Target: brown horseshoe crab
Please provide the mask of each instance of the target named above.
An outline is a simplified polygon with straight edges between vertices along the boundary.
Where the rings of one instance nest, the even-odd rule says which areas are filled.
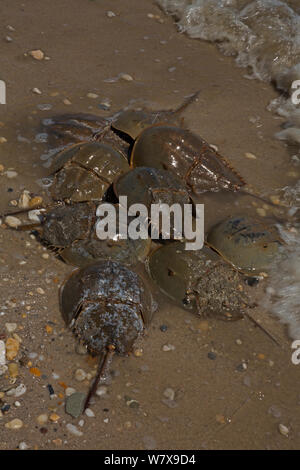
[[[240,189],[245,183],[241,176],[234,170],[226,160],[222,157],[200,137],[187,130],[167,125],[158,125],[149,127],[142,132],[137,139],[132,150],[130,163],[131,167],[146,166],[168,170],[181,178],[194,194],[200,194],[209,191],[231,190],[235,191]]]
[[[66,149],[59,154],[52,167],[51,172],[54,177],[53,183],[51,187],[51,193],[54,200],[75,202],[92,201],[94,200],[101,201],[105,195],[108,189],[116,177],[129,170],[129,166],[125,156],[108,145],[101,143],[94,142],[92,143],[80,143]]]
[[[160,247],[151,254],[147,262],[149,274],[163,293],[184,309],[201,316],[210,316],[227,320],[236,320],[242,318],[245,309],[249,304],[249,300],[243,289],[243,280],[240,274],[221,259],[213,251],[206,247],[200,250],[186,251],[183,242],[178,242]]]
[[[123,196],[127,196],[127,205],[131,206],[135,204],[143,204],[147,209],[149,215],[148,222],[155,225],[155,230],[164,238],[168,238],[179,235],[174,232],[175,228],[175,224],[171,222],[170,227],[164,227],[159,224],[159,220],[155,221],[151,220],[151,210],[154,204],[165,204],[169,207],[180,208],[180,214],[183,214],[184,205],[190,203],[190,197],[184,184],[180,178],[165,170],[155,168],[139,167],[132,170],[116,179],[113,185],[115,193],[117,197]],[[182,225],[182,218],[180,218],[181,223]]]
[[[182,122],[181,113],[199,96],[199,90],[197,92],[188,97],[174,110],[161,110],[153,111],[148,109],[134,110],[130,109],[117,113],[117,117],[112,119],[112,128],[119,132],[128,136],[132,139],[135,140],[143,130],[155,124],[167,124],[180,125]]]
[[[248,275],[254,275],[268,270],[268,267],[278,252],[279,248],[283,243],[275,226],[271,224],[266,225],[265,221],[255,218],[240,216],[236,216],[218,223],[211,229],[207,237],[207,244],[217,252],[227,261],[240,271]]]
[[[109,356],[115,352],[121,355],[127,355],[131,352],[135,342],[143,333],[145,328],[150,324],[153,312],[152,298],[140,276],[119,263],[108,261],[102,261],[82,269],[74,271],[61,287],[59,297],[60,309],[65,322],[87,347],[90,353],[100,357],[98,373],[86,399],[84,409],[88,407],[90,399],[95,392]]]
[[[150,238],[134,240],[130,238],[122,239],[117,236],[113,238],[99,239],[96,234],[97,210],[101,206],[91,202],[58,206],[47,210],[40,215],[40,223],[17,226],[17,230],[36,230],[40,242],[53,252],[66,263],[72,265],[79,267],[83,267],[102,259],[117,261],[129,266],[132,266],[145,260],[149,252],[151,244]],[[116,218],[118,221],[119,208],[115,204]]]

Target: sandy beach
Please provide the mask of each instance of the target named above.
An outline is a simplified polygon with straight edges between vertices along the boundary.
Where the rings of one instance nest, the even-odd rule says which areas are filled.
[[[64,279],[73,269],[57,259],[27,232],[19,233],[0,227],[0,335],[5,341],[10,334],[5,324],[15,323],[20,346],[16,360],[18,371],[15,380],[6,374],[0,375],[0,450],[18,449],[21,443],[32,449],[298,449],[300,436],[299,403],[299,367],[291,362],[291,343],[285,326],[260,306],[250,313],[277,339],[279,346],[246,318],[233,323],[195,317],[171,304],[153,289],[159,308],[149,329],[139,345],[142,354],[113,358],[111,379],[105,386],[103,395],[95,397],[91,407],[94,415],[73,418],[65,412],[65,391],[67,386],[86,393],[97,362],[90,357],[76,353],[74,336],[65,328],[58,306],[58,289]],[[166,15],[150,0],[132,0],[127,4],[120,0],[90,0],[14,1],[2,0],[0,51],[0,79],[5,81],[7,89],[6,105],[0,105],[0,136],[7,140],[0,144],[1,186],[0,214],[14,208],[11,201],[18,200],[24,189],[47,200],[46,190],[38,182],[48,176],[47,159],[48,144],[44,141],[40,124],[42,120],[61,113],[86,112],[106,117],[131,104],[146,105],[152,109],[173,109],[187,97],[199,89],[199,98],[184,111],[184,125],[218,148],[247,182],[263,195],[271,195],[284,186],[295,184],[300,175],[291,162],[291,149],[273,137],[284,120],[266,110],[268,103],[278,95],[272,85],[244,78],[246,70],[237,68],[233,58],[222,56],[214,45],[179,34],[171,17]],[[204,195],[206,231],[217,220],[233,213],[255,213],[262,208],[271,216],[271,209],[249,197],[232,194],[223,195]],[[254,301],[263,297],[267,285],[265,281],[248,289]],[[21,396],[8,396],[7,391],[21,384],[27,388]],[[15,419],[22,420],[21,429],[11,429],[5,425]],[[73,376],[78,368],[89,374],[80,382]],[[38,61],[28,53],[33,50],[41,50],[45,57]],[[174,392],[174,400],[167,399],[166,388]],[[112,103],[108,110],[101,109],[103,101]],[[78,436],[70,431],[69,423],[77,427]],[[128,74],[133,80],[123,80],[120,74]],[[50,398],[49,383],[56,396]],[[10,179],[5,171],[16,172]],[[163,351],[163,345],[171,345],[168,351]],[[44,421],[37,418],[47,415]]]

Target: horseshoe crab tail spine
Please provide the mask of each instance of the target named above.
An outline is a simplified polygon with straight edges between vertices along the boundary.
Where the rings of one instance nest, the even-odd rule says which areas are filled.
[[[244,312],[244,314],[252,323],[263,331],[278,347],[281,347],[280,343],[277,340],[274,336],[259,323],[248,313]]]
[[[94,381],[89,391],[84,404],[83,413],[89,406],[89,404],[91,399],[95,393],[102,375],[105,371],[105,370],[110,358],[112,357],[115,351],[115,347],[111,344],[100,356],[97,373]]]
[[[200,90],[199,90],[184,100],[182,104],[177,107],[173,112],[173,113],[178,115],[182,113],[186,108],[196,100],[200,92]]]
[[[244,189],[240,189],[238,193],[243,194],[247,196],[254,197],[254,198],[259,200],[264,203],[277,208],[284,207],[286,207],[281,205],[273,203],[273,202],[257,194],[253,193],[250,191]]]

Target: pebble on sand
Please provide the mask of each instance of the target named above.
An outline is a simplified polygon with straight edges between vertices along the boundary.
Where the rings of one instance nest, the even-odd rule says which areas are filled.
[[[280,434],[281,434],[286,437],[288,437],[289,433],[289,431],[288,427],[287,427],[284,425],[280,423],[278,427]]]
[[[42,414],[40,415],[36,418],[37,422],[39,425],[43,425],[47,423],[48,419],[48,415],[46,414]]]
[[[82,432],[74,425],[70,423],[69,422],[66,426],[66,429],[72,434],[79,437],[83,435],[83,432]]]
[[[6,351],[5,344],[3,340],[0,340],[0,365],[5,365],[6,361]]]
[[[253,153],[247,152],[246,151],[245,156],[246,158],[251,159],[257,159],[257,158]]]
[[[23,427],[23,423],[20,419],[16,418],[11,421],[6,423],[5,426],[8,430],[9,429],[17,430]]]
[[[125,81],[132,81],[134,80],[132,76],[126,73],[120,73],[119,78]]]
[[[5,176],[10,179],[14,178],[18,176],[18,173],[16,171],[12,170],[9,170],[5,172]],[[1,142],[1,137],[0,139],[0,144]]]
[[[168,399],[173,401],[175,397],[175,391],[171,388],[169,387],[165,389],[163,393],[164,397]]]
[[[66,398],[66,402],[65,407],[67,415],[68,414],[75,418],[79,417],[82,414],[86,397],[87,396],[83,393],[79,392],[76,392]]]
[[[28,54],[34,58],[36,60],[43,60],[44,56],[44,52],[40,50],[31,50],[33,51],[29,51]]]
[[[18,364],[14,362],[12,362],[8,364],[8,371],[11,378],[16,378],[18,375]]]
[[[7,329],[8,333],[10,333],[14,332],[17,328],[17,323],[5,323],[6,331]]]
[[[35,88],[32,89],[32,92],[36,94],[41,95],[42,94],[41,90],[35,87]]]
[[[49,416],[49,420],[55,423],[57,423],[59,421],[60,417],[58,414],[54,413],[53,413]]]
[[[99,95],[95,93],[89,92],[88,94],[87,92],[87,97],[91,99],[95,99],[98,98]]]
[[[7,140],[4,136],[0,136],[0,144],[8,142],[7,141]]]
[[[5,219],[5,224],[12,228],[15,228],[21,225],[22,223],[17,217],[11,216],[7,216]]]
[[[108,390],[106,386],[102,385],[98,387],[96,393],[97,396],[103,396],[107,394]]]
[[[165,353],[166,352],[170,351],[175,350],[175,346],[171,344],[166,344],[164,345],[163,345],[162,349]]]
[[[75,372],[74,376],[76,380],[80,382],[86,379],[86,372],[82,369],[77,369]]]
[[[17,356],[19,348],[19,341],[13,338],[9,337],[6,342],[6,357],[8,361],[10,361],[14,359]]]

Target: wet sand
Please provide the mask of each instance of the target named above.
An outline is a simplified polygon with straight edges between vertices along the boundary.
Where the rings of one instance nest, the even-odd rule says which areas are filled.
[[[8,336],[4,323],[15,322],[18,326],[16,332],[22,340],[18,360],[23,358],[16,384],[23,383],[27,388],[26,393],[18,398],[3,396],[2,401],[12,406],[0,418],[0,449],[15,449],[22,441],[33,449],[299,449],[299,366],[292,365],[290,343],[285,327],[259,307],[250,312],[280,341],[280,348],[247,319],[232,323],[209,319],[207,324],[170,304],[159,296],[160,308],[142,342],[142,357],[114,358],[112,379],[105,397],[96,397],[92,406],[95,418],[84,417],[84,427],[64,412],[64,386],[74,387],[78,391],[87,392],[88,382],[77,382],[73,374],[79,367],[90,373],[96,366],[95,361],[74,352],[74,336],[65,329],[58,307],[58,289],[64,277],[73,270],[50,255],[47,259],[41,255],[48,253],[27,233],[16,233],[0,229],[0,313],[0,333]],[[126,106],[132,100],[159,109],[176,107],[186,96],[200,89],[199,99],[184,112],[185,124],[219,149],[246,180],[261,193],[273,194],[277,188],[296,182],[297,177],[287,147],[272,137],[283,121],[266,110],[267,105],[277,94],[269,85],[244,79],[245,70],[236,68],[233,59],[221,56],[214,46],[179,35],[171,18],[166,16],[150,1],[131,0],[129,11],[121,0],[107,1],[73,0],[72,9],[66,0],[14,2],[3,0],[0,43],[1,79],[7,83],[7,105],[0,105],[0,135],[8,140],[0,146],[0,162],[6,169],[13,168],[19,175],[12,179],[0,175],[1,190],[0,213],[7,209],[12,199],[18,199],[23,188],[46,197],[37,181],[49,173],[40,157],[47,149],[47,144],[36,142],[41,119],[60,113],[81,112],[109,115]],[[206,228],[226,214],[256,210],[250,198],[227,195],[202,198],[205,203]],[[35,419],[43,413],[59,415],[58,421],[39,425]],[[37,61],[23,53],[40,48],[50,60]],[[15,418],[23,420],[23,427],[17,431],[3,426]],[[121,73],[131,74],[133,81],[104,82]],[[174,403],[165,404],[163,393],[170,386],[175,392]],[[83,434],[77,437],[67,431],[66,423],[74,423]],[[113,102],[110,111],[103,111],[97,106],[106,97]],[[265,285],[251,288],[254,300],[263,295]],[[9,381],[5,376],[0,376],[0,392],[8,387]],[[280,434],[278,427],[280,423],[289,428],[288,437]],[[35,377],[28,369],[33,366],[39,368],[42,377]],[[127,406],[128,398],[139,401],[138,409]],[[51,384],[58,397],[50,399],[47,384]],[[41,111],[37,105],[52,104],[51,110]],[[148,13],[159,15],[163,22],[147,17]],[[176,348],[167,352],[161,350],[166,343]],[[91,92],[100,95],[96,100],[86,97]],[[245,157],[247,151],[258,157],[254,160]],[[109,18],[106,12],[112,9],[117,16]],[[36,87],[42,91],[40,96],[31,91]],[[208,352],[215,352],[215,360],[208,358]],[[167,325],[167,332],[160,331],[160,325]],[[13,39],[10,43],[4,39],[8,34]],[[37,293],[37,288],[43,288],[44,294]],[[37,352],[36,359],[27,355]],[[10,24],[16,31],[7,30]],[[67,98],[71,105],[62,103]]]

